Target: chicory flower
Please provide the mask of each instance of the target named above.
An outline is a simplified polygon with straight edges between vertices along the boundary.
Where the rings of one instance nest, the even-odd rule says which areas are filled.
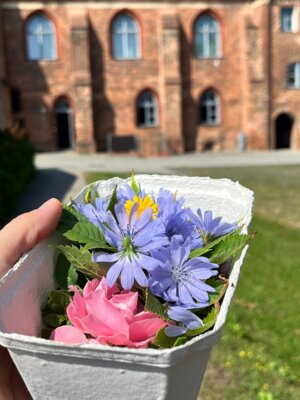
[[[175,240],[177,239],[172,239],[169,247],[163,248],[151,252],[153,259],[156,260],[156,267],[150,271],[149,288],[154,295],[161,297],[168,302],[174,303],[189,308],[201,307],[204,304],[208,305],[209,296],[208,293],[216,291],[203,281],[217,274],[218,265],[210,262],[208,258],[204,257],[197,257],[190,259],[189,258],[191,248],[188,240],[182,244]]]

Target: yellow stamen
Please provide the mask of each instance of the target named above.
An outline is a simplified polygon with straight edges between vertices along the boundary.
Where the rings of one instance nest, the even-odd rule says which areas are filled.
[[[151,208],[153,211],[153,216],[152,214],[153,219],[155,218],[158,211],[158,206],[148,195],[143,199],[137,196],[136,197],[135,195],[133,200],[127,200],[124,206],[126,210],[127,215],[129,215],[134,204],[136,203],[138,204],[137,215],[138,219],[142,213],[148,208]]]

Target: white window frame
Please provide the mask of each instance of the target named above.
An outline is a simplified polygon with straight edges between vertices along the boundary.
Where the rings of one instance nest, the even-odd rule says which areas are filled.
[[[280,28],[282,32],[294,32],[292,33],[298,32],[299,28],[299,12],[297,7],[289,6],[284,6],[280,8]],[[288,10],[292,11],[290,17],[286,16],[284,16],[284,10]]]
[[[205,58],[221,58],[221,34],[220,23],[216,18],[209,14],[203,14],[198,17],[195,23],[194,28],[194,36],[195,54],[196,58],[202,59]],[[216,47],[215,51],[213,54],[210,42],[210,35],[215,35]],[[198,46],[197,43],[201,41],[202,42],[203,50],[203,54],[198,54],[197,50]]]
[[[122,13],[117,16],[114,20],[112,26],[112,45],[113,47],[112,52],[114,59],[119,60],[132,60],[141,58],[140,41],[140,30],[139,25],[135,18],[128,14]],[[134,34],[135,39],[135,43],[136,53],[132,56],[130,50],[129,37]],[[117,41],[121,39],[121,44],[122,54],[117,54]],[[121,27],[117,26],[121,19]],[[133,27],[129,25],[129,21],[133,23]]]
[[[158,107],[158,103],[157,98],[155,94],[149,90],[145,90],[139,95],[137,103],[137,126],[143,128],[148,128],[157,127],[159,123]],[[140,108],[144,109],[144,116],[145,120],[142,124],[139,120],[139,109],[142,109]]]
[[[200,124],[205,125],[211,126],[220,124],[221,120],[220,116],[221,114],[221,107],[219,95],[213,90],[211,89],[207,89],[202,95],[200,99]],[[202,120],[202,108],[205,107],[206,109],[206,120]],[[213,99],[207,98],[207,96],[212,94],[213,95]],[[215,109],[215,112],[212,110]],[[215,118],[212,116],[215,115]]]
[[[291,88],[300,89],[300,62],[294,62],[296,63],[289,64],[288,67],[288,74],[287,79],[288,87]]]
[[[49,18],[42,14],[38,14],[31,16],[27,23],[26,28],[27,52],[27,56],[29,60],[36,61],[42,60],[51,61],[57,59],[56,31],[53,22]],[[49,58],[45,53],[45,36],[49,36],[51,39],[51,55]],[[36,45],[38,49],[38,57],[32,54],[31,42],[30,38],[33,38]],[[38,27],[32,28],[33,21],[39,21]]]

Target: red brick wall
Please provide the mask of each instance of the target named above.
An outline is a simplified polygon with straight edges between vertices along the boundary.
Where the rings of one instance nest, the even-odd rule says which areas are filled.
[[[12,122],[11,119],[10,104],[9,97],[9,93],[7,84],[6,69],[5,55],[3,31],[2,16],[2,12],[0,8],[0,131],[10,126]]]
[[[25,51],[24,21],[35,10],[31,1],[23,2],[19,9],[7,7],[12,1],[4,0],[4,35],[7,48],[8,80],[9,85],[21,91],[24,117],[33,142],[39,150],[51,150],[57,148],[57,135],[54,105],[59,96],[67,96],[74,118],[74,136],[75,148],[79,151],[105,150],[107,134],[125,135],[134,134],[140,139],[142,154],[159,154],[204,149],[209,146],[214,150],[237,149],[239,132],[244,132],[247,137],[247,148],[252,149],[265,149],[274,145],[274,118],[285,109],[296,117],[299,109],[298,90],[287,89],[285,84],[287,63],[298,61],[300,33],[284,34],[278,28],[279,7],[251,1],[220,1],[207,8],[207,2],[195,1],[140,1],[140,7],[127,1],[110,1],[110,7],[103,1],[94,1],[89,9],[82,1],[75,1],[73,6],[46,2],[45,11],[53,21],[57,29],[58,59],[54,61],[27,61]],[[141,28],[141,60],[114,60],[111,53],[110,26],[115,15],[124,10],[134,15]],[[211,12],[219,20],[222,33],[222,54],[220,59],[195,59],[193,45],[193,24],[198,15],[205,11]],[[136,122],[136,104],[138,96],[144,89],[150,89],[157,95],[159,107],[159,126],[152,128],[138,128]],[[199,124],[199,98],[207,88],[214,88],[221,100],[221,120],[218,126],[206,126]],[[293,147],[300,147],[300,135],[295,121],[292,142]],[[296,0],[289,3],[298,4]]]

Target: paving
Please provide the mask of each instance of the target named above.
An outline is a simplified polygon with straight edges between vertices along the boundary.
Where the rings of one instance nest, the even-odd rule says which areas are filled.
[[[281,165],[300,164],[300,151],[285,150],[245,152],[228,152],[216,153],[212,152],[198,153],[192,153],[170,156],[145,158],[135,154],[131,155],[100,153],[88,155],[81,155],[69,150],[65,151],[46,153],[38,153],[35,157],[36,172],[35,176],[22,197],[16,214],[34,209],[51,197],[56,197],[65,202],[74,196],[84,185],[83,173],[89,171],[114,172],[123,172],[172,174],[180,168],[223,167],[255,166],[270,165]]]

